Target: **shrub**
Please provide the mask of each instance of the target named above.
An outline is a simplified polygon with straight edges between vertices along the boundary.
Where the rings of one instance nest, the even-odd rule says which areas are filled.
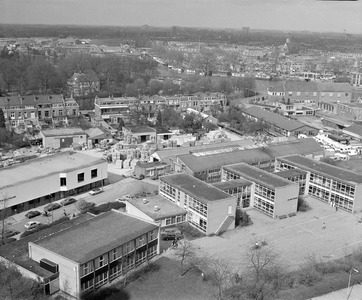
[[[116,299],[122,300],[126,300],[130,299],[130,297],[128,293],[121,288],[114,286],[109,286],[105,287],[102,287],[98,290],[94,292],[86,292],[81,294],[80,299],[83,300],[102,300],[112,296],[116,294],[115,300]]]
[[[107,212],[113,209],[115,209],[117,210],[126,206],[125,203],[124,203],[116,201],[114,202],[110,202],[102,204],[98,206],[93,206],[89,208],[88,212],[97,215],[103,212]]]
[[[309,286],[311,286],[322,279],[322,277],[320,273],[311,265],[306,265],[302,267],[298,273],[297,279],[298,283],[303,284]]]
[[[247,226],[252,224],[250,217],[247,213],[247,212],[240,209],[238,209],[236,210],[235,221],[235,225],[238,226]]]
[[[33,230],[28,231],[24,231],[20,236],[20,239],[32,234],[36,232],[38,232],[42,230],[53,226],[64,222],[69,220],[69,218],[68,216],[64,216],[60,218],[49,224],[42,224],[37,227]]]
[[[93,202],[88,202],[83,199],[80,199],[77,203],[76,205],[78,210],[79,210],[81,214],[87,213],[94,205],[95,207],[95,203]]]
[[[306,201],[305,200],[303,196],[299,196],[298,199],[297,207],[297,211],[301,211],[304,212],[309,210],[310,208],[310,207]]]
[[[183,224],[178,224],[177,227],[183,234],[183,235],[189,239],[193,239],[206,236],[198,230],[187,223],[181,223]]]

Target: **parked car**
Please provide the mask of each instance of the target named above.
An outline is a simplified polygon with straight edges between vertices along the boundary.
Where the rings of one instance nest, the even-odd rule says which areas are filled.
[[[89,192],[89,194],[93,196],[103,192],[103,190],[99,188],[95,189],[94,189]]]
[[[41,225],[41,223],[37,221],[31,221],[27,222],[24,226],[25,228],[29,230],[33,230],[34,229],[40,225]]]
[[[20,233],[19,231],[13,230],[9,230],[5,232],[4,237],[7,239],[12,237]]]
[[[59,203],[63,206],[69,205],[76,202],[78,201],[74,198],[67,198],[63,200]]]
[[[163,240],[178,240],[183,238],[182,232],[177,228],[167,228],[161,231],[161,236]]]
[[[34,210],[35,211],[30,211],[24,215],[26,216],[24,217],[27,217],[29,219],[33,218],[37,216],[41,215],[41,212]]]
[[[47,212],[55,210],[61,207],[62,206],[58,203],[51,203],[49,204],[44,207],[44,211]]]

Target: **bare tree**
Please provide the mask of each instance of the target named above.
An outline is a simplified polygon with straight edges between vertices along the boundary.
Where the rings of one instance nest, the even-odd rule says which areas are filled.
[[[275,250],[273,246],[268,244],[267,240],[259,241],[255,240],[251,240],[251,244],[247,246],[245,257],[247,270],[249,270],[249,272],[243,276],[248,279],[246,283],[246,289],[251,299],[261,300],[270,298],[278,293],[280,289],[280,285],[284,274],[279,255]]]
[[[1,200],[0,198],[0,209],[1,233],[1,245],[4,245],[5,243],[5,233],[7,224],[6,221],[8,215],[7,210],[7,206],[8,198],[6,194],[4,197],[3,195]]]
[[[215,259],[209,259],[207,264],[208,276],[210,276],[214,284],[216,291],[216,299],[220,300],[225,299],[225,292],[235,284],[235,273],[233,272],[233,268],[230,262],[224,259],[217,258]]]
[[[180,264],[180,276],[183,276],[190,268],[185,271],[184,268],[186,262],[190,262],[190,263],[194,262],[194,261],[196,257],[196,249],[194,245],[190,242],[186,240],[181,240],[183,241],[180,241],[176,249],[175,254],[176,258],[179,260]]]

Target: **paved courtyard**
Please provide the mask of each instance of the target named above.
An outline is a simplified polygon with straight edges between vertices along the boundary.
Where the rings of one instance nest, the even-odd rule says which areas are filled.
[[[313,254],[323,259],[335,259],[349,254],[356,248],[362,246],[362,223],[358,222],[362,214],[351,214],[340,210],[336,211],[328,205],[310,197],[306,197],[307,202],[313,208],[307,212],[299,212],[297,216],[284,219],[273,219],[254,209],[248,211],[253,224],[249,226],[238,228],[234,230],[226,232],[221,236],[206,237],[195,240],[194,243],[207,253],[223,258],[228,259],[236,264],[242,263],[246,249],[254,239],[258,241],[266,240],[269,244],[273,244],[276,250],[280,252],[285,264],[292,269],[296,267],[309,255]],[[322,229],[324,222],[327,228]]]

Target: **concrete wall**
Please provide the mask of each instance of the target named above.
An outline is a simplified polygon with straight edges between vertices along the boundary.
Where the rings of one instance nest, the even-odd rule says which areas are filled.
[[[231,206],[231,213],[230,215],[234,217],[236,213],[236,197],[232,197],[217,201],[212,201],[208,202],[207,226],[207,228],[206,235],[213,234],[214,234],[223,222],[228,215],[229,206]],[[230,229],[234,229],[235,228],[235,224],[234,222],[232,228],[228,228]]]
[[[358,213],[362,211],[362,184],[357,184],[356,187],[355,194],[354,205],[353,212],[357,212]]]
[[[59,265],[59,288],[66,293],[75,297],[79,295],[80,291],[79,268],[79,264],[67,259],[39,246],[35,244],[30,242],[29,245],[29,258],[39,263],[41,259],[45,258]]]
[[[127,201],[125,201],[126,205],[126,209],[127,213],[133,216],[135,216],[142,219],[149,221],[154,222],[154,220],[146,214],[131,204]]]
[[[278,188],[275,191],[274,214],[273,218],[278,218],[279,216],[286,215],[297,212],[297,207],[299,191],[299,184],[295,183],[284,187]]]

